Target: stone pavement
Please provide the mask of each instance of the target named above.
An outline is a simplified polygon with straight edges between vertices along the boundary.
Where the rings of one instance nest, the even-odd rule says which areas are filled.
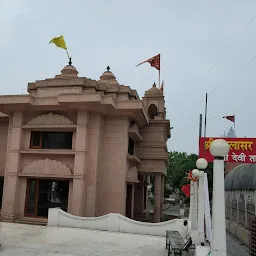
[[[246,246],[242,245],[241,244],[240,242],[229,234],[227,234],[227,256],[249,256],[249,250]]]
[[[152,236],[118,233],[72,228],[61,228],[40,226],[9,223],[0,223],[0,242],[2,246],[0,248],[0,256],[35,256],[72,256],[83,256],[111,256],[133,256],[131,255],[163,256],[167,255],[167,251],[165,249],[165,238]]]
[[[0,242],[2,246],[0,248],[0,256],[13,256],[17,255],[22,256],[72,256],[82,255],[85,256],[118,256],[146,255],[149,256],[163,256],[167,255],[167,250],[165,250],[165,238],[161,237],[120,233],[116,233],[101,231],[81,229],[71,228],[61,228],[40,226],[9,223],[0,223]],[[234,238],[231,235],[227,234],[227,256],[249,256],[248,248],[242,245]]]

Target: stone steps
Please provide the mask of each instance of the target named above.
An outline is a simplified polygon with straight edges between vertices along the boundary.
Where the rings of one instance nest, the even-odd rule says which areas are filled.
[[[25,224],[36,225],[46,226],[47,224],[47,219],[41,218],[34,218],[24,217],[22,218],[17,219],[16,218],[15,223]]]

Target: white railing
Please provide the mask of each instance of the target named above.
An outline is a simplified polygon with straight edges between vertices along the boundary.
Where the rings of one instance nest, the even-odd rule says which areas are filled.
[[[78,228],[82,228],[87,229],[108,231],[117,232],[139,234],[161,236],[165,236],[167,230],[173,230],[178,231],[184,239],[187,238],[188,232],[188,226],[191,225],[183,226],[184,219],[176,219],[164,222],[156,223],[141,222],[129,219],[120,214],[114,213],[110,213],[106,215],[98,217],[81,217],[75,216],[65,212],[59,208],[50,208],[48,216],[48,226],[56,226]]]

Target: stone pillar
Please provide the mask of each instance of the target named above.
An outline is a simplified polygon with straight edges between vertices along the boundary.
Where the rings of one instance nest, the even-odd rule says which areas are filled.
[[[143,214],[144,206],[143,208],[144,192],[144,177],[146,177],[142,174],[140,174],[139,177],[139,182],[140,182],[135,190],[134,205],[134,213],[136,220],[142,220],[143,218]]]
[[[161,219],[163,219],[164,215],[164,184],[165,178],[163,174],[161,177],[161,206],[160,210],[161,208],[161,212],[160,216],[161,214]]]
[[[132,193],[131,208],[131,219],[135,218],[134,217],[134,196],[135,188],[135,184],[132,184]]]
[[[85,192],[86,186],[84,177],[87,167],[87,160],[88,142],[89,132],[88,128],[89,122],[89,116],[88,112],[82,111],[78,111],[77,116],[77,125],[75,143],[75,148],[76,154],[75,152],[74,169],[74,173],[72,197],[72,207],[71,214],[78,216],[84,216],[85,208],[84,210],[85,200]]]
[[[104,159],[98,160],[102,157],[100,151],[101,143],[103,143],[101,133],[101,126],[103,125],[104,121],[101,116],[97,114],[98,115],[91,115],[90,119],[89,132],[90,135],[88,139],[89,146],[88,147],[88,160],[86,176],[86,180],[87,184],[86,183],[85,204],[85,217],[92,217],[97,216],[100,211],[100,193],[99,189],[100,185],[100,175],[101,169],[100,162]]]
[[[143,206],[144,209],[143,209],[146,216],[148,213],[148,198],[149,194],[148,189],[148,184],[150,184],[150,176],[147,174],[145,174],[144,177],[144,185],[143,190],[144,188],[143,200],[143,204],[144,208]]]
[[[160,174],[156,174],[154,178],[154,222],[160,222],[160,218],[161,204],[161,182],[161,176]]]
[[[17,217],[17,213],[19,206],[19,179],[18,174],[20,167],[20,156],[19,151],[21,147],[22,130],[23,114],[22,112],[15,112],[12,117],[10,117],[8,134],[8,138],[6,155],[5,178],[3,192],[3,203],[1,212],[2,220],[13,221]]]

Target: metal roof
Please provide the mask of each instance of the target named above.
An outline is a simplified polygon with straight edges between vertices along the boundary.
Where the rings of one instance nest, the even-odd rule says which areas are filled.
[[[225,189],[230,190],[245,190],[256,189],[256,164],[242,164],[238,166],[237,166],[231,170],[228,174],[225,179]]]

